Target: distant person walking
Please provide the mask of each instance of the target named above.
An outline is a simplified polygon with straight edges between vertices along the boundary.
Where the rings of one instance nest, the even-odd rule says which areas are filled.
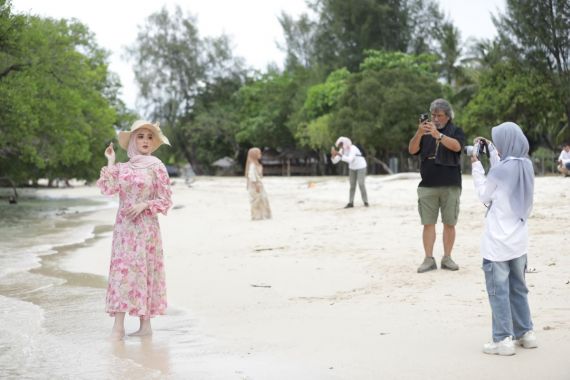
[[[140,336],[152,334],[150,318],[165,313],[167,305],[162,245],[157,213],[166,214],[172,204],[168,173],[162,162],[150,154],[163,144],[170,145],[168,140],[162,133],[157,123],[139,120],[133,123],[130,131],[121,131],[118,137],[119,145],[128,152],[129,162],[115,164],[115,155],[112,142],[104,152],[108,162],[107,166],[103,167],[97,185],[105,195],[119,194],[119,206],[114,227],[108,289],[106,299],[106,311],[115,318],[112,334],[113,338],[122,339],[125,333],[124,320],[126,313],[140,318],[140,329],[129,335]]]
[[[485,219],[485,226],[480,248],[483,259],[483,268],[488,296],[492,311],[492,342],[482,346],[485,354],[515,355],[514,337],[523,348],[534,348],[538,346],[532,323],[528,298],[528,290],[525,279],[525,271],[527,267],[528,241],[528,220],[533,206],[534,172],[532,163],[528,157],[529,146],[528,141],[519,126],[511,122],[507,122],[492,128],[492,143],[488,141],[491,163],[491,167],[487,176],[483,167],[476,155],[472,155],[472,172],[476,195],[488,208]]]
[[[367,171],[367,165],[366,160],[358,147],[352,144],[352,141],[346,137],[339,137],[336,142],[334,147],[331,148],[331,161],[335,164],[339,163],[341,160],[348,163],[349,169],[349,181],[350,185],[349,196],[349,201],[345,208],[350,208],[354,207],[354,200],[356,188],[356,184],[358,183],[362,200],[365,206],[369,206],[365,182]]]
[[[453,124],[454,112],[449,102],[443,99],[436,99],[430,104],[431,120],[420,120],[415,134],[409,142],[409,154],[420,156],[420,167],[421,181],[417,187],[418,199],[418,208],[423,228],[423,243],[425,259],[416,271],[420,273],[437,269],[437,265],[433,255],[433,250],[436,238],[436,230],[435,226],[440,212],[443,225],[443,241],[444,255],[441,261],[441,268],[455,271],[460,267],[452,260],[451,254],[455,240],[455,226],[458,219],[462,180],[461,177],[460,158],[465,139],[463,130]]]
[[[271,219],[271,211],[267,195],[262,181],[263,175],[263,168],[261,162],[262,154],[259,148],[254,147],[249,149],[245,168],[245,175],[247,183],[246,187],[249,193],[251,212],[251,219],[256,220]]]

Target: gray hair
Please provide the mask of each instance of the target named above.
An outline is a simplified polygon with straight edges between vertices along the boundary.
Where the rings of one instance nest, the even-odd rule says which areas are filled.
[[[454,120],[454,112],[451,105],[447,100],[443,99],[440,98],[433,101],[430,106],[430,112],[438,111],[442,111],[443,112],[448,116],[450,120]]]

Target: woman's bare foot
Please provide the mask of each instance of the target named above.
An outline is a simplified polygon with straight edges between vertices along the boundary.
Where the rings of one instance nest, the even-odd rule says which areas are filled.
[[[151,326],[150,319],[145,319],[144,317],[140,317],[140,326],[139,330],[133,333],[129,334],[129,336],[147,336],[152,335],[152,330]]]
[[[147,336],[152,335],[152,330],[149,325],[148,327],[141,327],[138,331],[128,334],[130,336]]]
[[[125,334],[125,330],[123,329],[117,328],[113,328],[110,336],[111,340],[121,340],[124,338]]]
[[[121,340],[124,338],[125,334],[124,323],[125,313],[116,313],[114,322],[111,334],[111,339],[116,340]]]

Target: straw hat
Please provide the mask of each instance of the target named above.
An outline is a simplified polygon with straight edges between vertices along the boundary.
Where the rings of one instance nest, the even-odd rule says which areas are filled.
[[[130,139],[131,134],[137,130],[143,128],[152,131],[153,135],[153,146],[151,151],[153,152],[161,146],[159,145],[165,144],[170,145],[168,138],[164,136],[161,130],[158,121],[154,124],[148,121],[142,120],[136,120],[132,125],[130,131],[120,131],[118,135],[118,140],[119,144],[123,149],[128,150],[128,146]]]

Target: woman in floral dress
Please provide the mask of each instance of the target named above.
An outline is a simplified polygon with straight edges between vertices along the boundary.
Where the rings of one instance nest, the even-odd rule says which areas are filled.
[[[104,150],[109,164],[102,168],[97,184],[103,194],[108,195],[119,194],[119,206],[114,227],[108,289],[106,299],[106,311],[115,318],[112,334],[113,338],[122,339],[125,333],[124,326],[125,313],[140,317],[140,329],[129,335],[140,336],[152,334],[150,318],[155,316],[164,314],[167,307],[162,245],[157,213],[166,214],[172,204],[168,173],[162,162],[150,154],[163,143],[170,145],[157,124],[139,120],[133,124],[130,131],[121,131],[118,137],[119,145],[128,151],[129,162],[115,164],[115,154],[112,143]]]
[[[250,196],[251,214],[252,221],[253,220],[271,219],[271,211],[267,195],[262,182],[262,175],[263,169],[260,161],[262,156],[261,150],[255,147],[250,149],[249,150],[245,170],[245,174],[247,181],[247,188]]]

